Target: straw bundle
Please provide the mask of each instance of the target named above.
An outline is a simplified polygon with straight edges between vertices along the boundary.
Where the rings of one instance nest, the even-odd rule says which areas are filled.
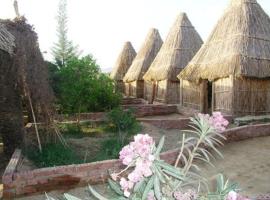
[[[197,52],[201,46],[203,42],[201,38],[192,25],[185,13],[181,13],[177,18],[175,22],[170,30],[168,35],[158,54],[151,65],[149,69],[143,78],[149,81],[155,81],[166,80],[178,81],[177,76],[179,73],[187,64]]]
[[[13,52],[15,45],[15,37],[9,32],[8,31],[4,25],[2,24],[0,24],[0,49],[4,51],[9,53],[10,55],[14,53]]]
[[[180,74],[178,77],[184,79],[194,81],[198,81],[201,79],[213,80],[231,75],[235,77],[252,77],[263,78],[270,77],[270,18],[259,5],[256,0],[232,0],[228,8],[218,22],[209,38],[189,64]]]
[[[110,75],[111,78],[118,81],[122,81],[123,79],[123,78],[131,65],[136,55],[136,52],[130,42],[126,42],[120,54],[119,55],[115,65]]]
[[[157,29],[151,29],[147,35],[145,41],[139,51],[132,64],[129,69],[124,78],[124,82],[131,82],[136,81],[143,80],[143,76],[146,72],[150,66],[160,49],[163,43],[163,42]]]

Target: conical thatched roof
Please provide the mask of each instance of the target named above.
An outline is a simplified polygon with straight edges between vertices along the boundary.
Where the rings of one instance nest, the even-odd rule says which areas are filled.
[[[123,80],[123,79],[125,75],[132,63],[136,55],[136,52],[133,47],[131,43],[130,42],[126,42],[120,54],[119,55],[115,65],[110,75],[111,78],[115,80]]]
[[[9,53],[9,54],[13,54],[13,52],[15,45],[15,38],[11,33],[7,31],[6,27],[2,24],[0,24],[0,49]]]
[[[163,43],[163,42],[157,29],[151,29],[148,34],[142,46],[134,60],[132,64],[124,78],[124,82],[130,82],[138,80],[143,80],[143,76],[146,72],[150,66],[160,49]]]
[[[180,73],[179,78],[190,80],[198,81],[201,79],[213,80],[219,78],[226,77],[229,75],[261,78],[270,77],[270,18],[263,10],[256,0],[232,0],[227,10],[217,24],[209,38],[186,68]]]
[[[187,64],[197,52],[201,46],[203,42],[201,38],[192,25],[185,13],[181,13],[177,18],[172,28],[171,28],[167,37],[158,54],[151,65],[144,77],[145,80],[156,80],[156,81],[168,79],[169,80],[178,80],[177,76],[179,73]]]

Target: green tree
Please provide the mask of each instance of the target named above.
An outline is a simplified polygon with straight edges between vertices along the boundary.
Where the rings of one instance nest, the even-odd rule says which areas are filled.
[[[58,76],[60,78],[59,83],[59,104],[62,112],[67,114],[76,113],[88,112],[95,111],[104,111],[112,109],[120,104],[120,95],[114,92],[114,88],[113,81],[106,75],[101,72],[99,67],[96,63],[92,56],[87,56],[80,58],[74,57],[68,60],[65,67],[60,69]]]
[[[81,53],[78,52],[78,46],[74,46],[72,42],[68,38],[67,33],[68,35],[68,27],[67,22],[68,24],[67,5],[67,0],[60,0],[59,3],[58,7],[57,20],[57,34],[58,40],[54,45],[52,49],[52,53],[57,64],[59,68],[60,68],[66,65],[67,60],[73,57],[73,56],[77,56]]]

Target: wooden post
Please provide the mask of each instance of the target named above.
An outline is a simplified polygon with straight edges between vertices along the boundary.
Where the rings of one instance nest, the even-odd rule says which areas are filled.
[[[183,79],[180,79],[180,91],[179,95],[180,101],[179,100],[180,106],[183,106]]]

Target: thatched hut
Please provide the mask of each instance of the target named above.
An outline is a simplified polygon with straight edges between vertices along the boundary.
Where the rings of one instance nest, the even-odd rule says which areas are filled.
[[[17,18],[13,21],[9,20],[0,20],[0,135],[2,135],[4,146],[4,151],[9,155],[13,153],[14,149],[22,145],[24,132],[23,111],[30,111],[26,112],[30,119],[34,117],[36,122],[40,122],[49,124],[52,120],[53,108],[53,94],[48,83],[48,68],[44,61],[39,48],[37,35],[33,30],[32,26],[29,25],[24,18]]]
[[[146,81],[145,88],[146,97],[151,104],[154,101],[165,103],[179,103],[179,80],[176,78],[179,73],[187,64],[197,52],[201,46],[203,42],[201,38],[195,29],[192,25],[185,13],[181,13],[177,18],[175,22],[170,30],[168,35],[158,54],[154,60],[146,74],[144,76],[144,80]]]
[[[263,114],[270,113],[270,18],[259,5],[256,0],[232,0],[228,8],[217,24],[209,38],[186,68],[180,73],[181,85],[180,87],[181,93],[180,101],[182,106],[194,109],[201,112],[206,112],[210,110],[217,111],[234,115],[259,114]]]
[[[133,47],[131,43],[132,42],[126,42],[123,47],[118,57],[115,65],[110,75],[110,76],[116,83],[116,88],[119,92],[123,93],[125,92],[123,80],[124,77],[131,65],[136,55],[136,52]]]
[[[138,98],[143,98],[144,96],[144,82],[143,77],[146,72],[150,66],[160,49],[163,43],[163,42],[157,29],[151,29],[148,33],[144,43],[143,44],[129,69],[124,78],[125,86],[125,95],[128,96],[132,96]]]

